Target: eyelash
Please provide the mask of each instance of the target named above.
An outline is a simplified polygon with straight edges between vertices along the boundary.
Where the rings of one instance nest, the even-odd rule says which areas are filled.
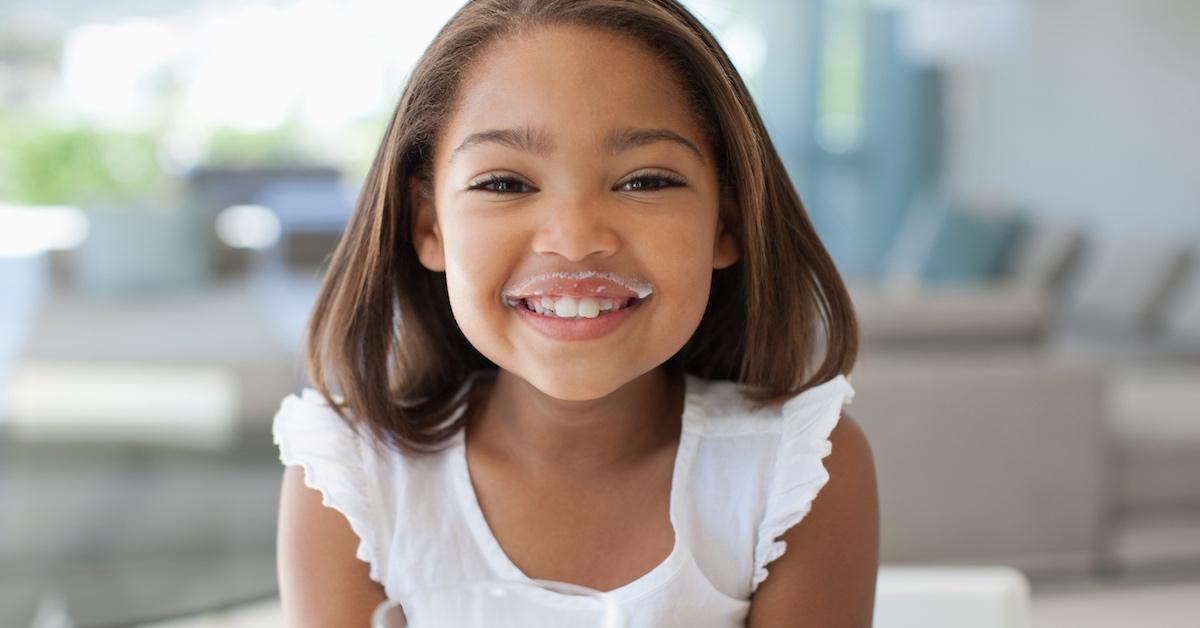
[[[636,175],[625,182],[621,186],[639,181],[643,183],[650,182],[658,184],[651,187],[629,190],[632,191],[655,191],[675,187],[681,187],[686,185],[686,181],[676,176],[659,172]],[[490,174],[484,179],[469,185],[468,190],[476,190],[498,194],[505,194],[522,193],[513,191],[503,191],[492,189],[488,189],[484,186],[496,184],[513,185],[527,185],[522,181],[514,177],[495,174]]]

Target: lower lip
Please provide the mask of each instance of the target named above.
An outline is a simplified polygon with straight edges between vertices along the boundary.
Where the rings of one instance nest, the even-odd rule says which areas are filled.
[[[644,299],[614,312],[603,312],[594,318],[583,318],[569,319],[546,316],[527,309],[523,304],[514,307],[522,318],[542,334],[558,340],[589,340],[599,338],[611,332],[644,304]]]

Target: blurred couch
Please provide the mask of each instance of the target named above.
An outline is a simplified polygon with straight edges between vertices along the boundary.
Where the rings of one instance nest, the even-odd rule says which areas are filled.
[[[892,273],[881,280],[851,284],[863,331],[862,357],[853,382],[861,392],[849,412],[863,423],[878,458],[883,514],[883,559],[888,562],[983,560],[1006,562],[1034,572],[1121,568],[1141,559],[1119,546],[1141,513],[1167,511],[1176,529],[1200,529],[1200,358],[1200,272],[1196,268],[1195,243],[1184,240],[1133,241],[1088,233],[1078,225],[1037,218],[1019,208],[966,208],[949,209],[972,217],[929,222],[914,256],[911,233],[900,236],[899,248],[909,247],[910,260],[893,259]],[[1183,535],[1157,548],[1154,560],[1200,560],[1200,535]],[[979,258],[957,265],[933,259],[947,254]],[[945,240],[970,242],[965,250],[938,244]]]
[[[1094,365],[1057,359],[1031,352],[996,349],[967,352],[939,351],[865,352],[852,380],[859,393],[848,411],[865,428],[875,454],[882,512],[882,560],[889,563],[1005,563],[1033,572],[1091,569],[1101,547],[1106,496],[1104,479],[1107,469],[1103,400],[1105,387],[1103,370]]]

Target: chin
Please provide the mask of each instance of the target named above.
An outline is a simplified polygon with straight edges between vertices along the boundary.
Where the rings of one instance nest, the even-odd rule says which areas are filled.
[[[562,401],[590,401],[606,397],[644,374],[641,370],[620,366],[603,373],[582,362],[577,368],[551,368],[539,367],[535,370],[526,369],[514,373],[546,395]]]

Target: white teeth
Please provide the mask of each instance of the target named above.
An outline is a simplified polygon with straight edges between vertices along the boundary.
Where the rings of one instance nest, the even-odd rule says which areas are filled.
[[[567,296],[555,298],[548,296],[534,297],[524,300],[538,314],[563,318],[596,318],[601,312],[621,310],[628,305],[629,300],[625,299],[602,298],[590,297],[576,298]]]
[[[554,311],[556,316],[564,318],[575,317],[577,313],[578,303],[576,299],[569,297],[562,297],[555,302]]]
[[[600,310],[598,298],[586,297],[579,300],[577,312],[580,317],[589,318],[594,318],[598,316]]]

